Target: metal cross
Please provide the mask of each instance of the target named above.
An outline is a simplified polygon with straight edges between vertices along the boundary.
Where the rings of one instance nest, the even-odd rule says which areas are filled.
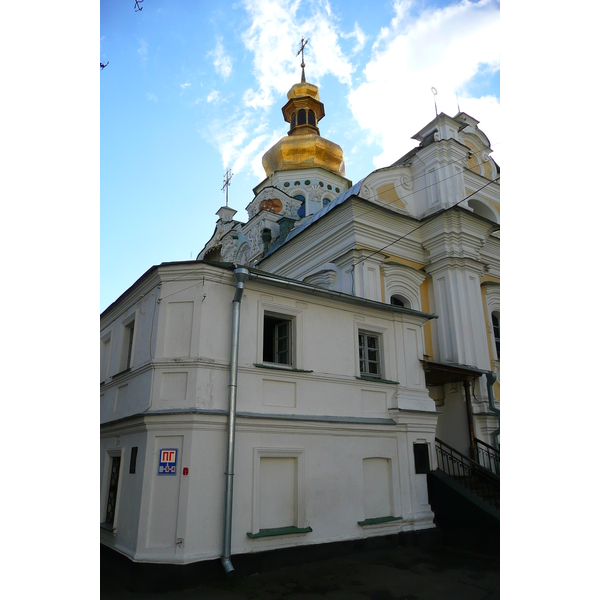
[[[233,174],[229,168],[228,168],[224,177],[224,183],[221,191],[225,191],[226,193],[226,205],[228,208],[228,190]]]
[[[301,64],[302,72],[302,77],[301,81],[305,83],[305,76],[304,69],[305,65],[304,60],[304,52],[303,54],[304,49],[308,43],[309,39],[308,37],[305,41],[302,35],[301,43],[301,47],[299,51],[297,52],[297,56],[301,54],[302,54],[302,60]]]

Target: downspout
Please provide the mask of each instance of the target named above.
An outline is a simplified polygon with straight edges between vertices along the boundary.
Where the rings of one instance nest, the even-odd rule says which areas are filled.
[[[240,306],[245,284],[250,272],[244,268],[236,268],[233,273],[236,281],[236,289],[232,304],[232,318],[230,360],[229,395],[228,437],[224,509],[222,554],[221,562],[226,574],[230,574],[234,569],[231,560],[231,543],[234,463],[236,405],[237,397],[237,379],[240,318]]]
[[[486,373],[489,409],[498,416],[498,429],[493,432],[492,433],[495,448],[499,451],[498,437],[500,433],[500,410],[494,406],[494,395],[493,386],[497,378],[496,374],[491,371]]]
[[[464,379],[463,384],[465,392],[466,402],[467,416],[469,435],[469,453],[472,460],[476,461],[476,454],[474,430],[473,421],[473,417],[470,390],[470,384],[469,379]]]

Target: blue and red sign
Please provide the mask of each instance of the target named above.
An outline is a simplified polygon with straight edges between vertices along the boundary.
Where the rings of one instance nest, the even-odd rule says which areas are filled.
[[[176,475],[177,457],[177,449],[161,449],[159,452],[159,458],[158,475]]]

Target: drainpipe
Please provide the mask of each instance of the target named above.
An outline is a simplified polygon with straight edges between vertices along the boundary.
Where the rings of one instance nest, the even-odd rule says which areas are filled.
[[[235,434],[235,427],[237,392],[238,349],[239,345],[240,310],[241,301],[244,289],[244,284],[250,273],[246,268],[236,268],[233,273],[236,281],[236,289],[232,304],[232,318],[230,360],[229,396],[228,438],[224,511],[222,553],[221,562],[226,574],[230,574],[234,569],[231,560],[231,544],[234,466]]]
[[[498,416],[498,421],[499,425],[498,429],[491,433],[494,440],[494,445],[497,450],[499,449],[498,437],[500,433],[500,410],[494,406],[494,395],[493,386],[497,378],[496,374],[491,371],[486,373],[488,395],[489,409]]]

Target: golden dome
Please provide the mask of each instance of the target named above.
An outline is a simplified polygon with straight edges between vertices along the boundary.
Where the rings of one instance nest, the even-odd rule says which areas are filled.
[[[277,171],[315,167],[321,167],[337,175],[345,176],[345,170],[342,147],[320,136],[318,123],[325,115],[324,107],[320,100],[318,86],[303,81],[292,86],[287,95],[288,101],[282,108],[284,118],[291,126],[287,136],[280,140],[264,154],[262,161],[267,177]]]
[[[345,176],[345,171],[342,147],[314,133],[306,133],[308,134],[289,136],[281,139],[263,155],[262,164],[268,178],[276,171],[315,167],[321,167],[335,174]]]

